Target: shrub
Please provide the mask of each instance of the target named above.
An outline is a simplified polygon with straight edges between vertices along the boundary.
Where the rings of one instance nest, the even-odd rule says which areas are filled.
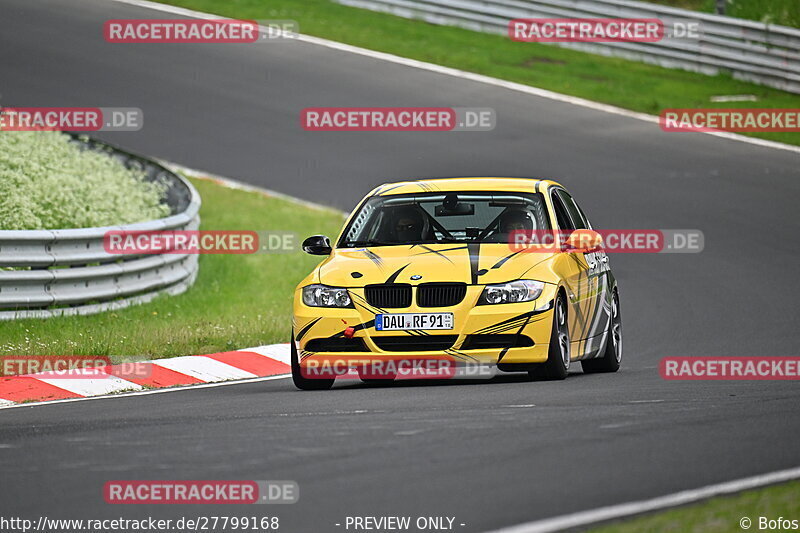
[[[164,184],[145,181],[143,172],[126,168],[122,163],[106,154],[83,149],[70,141],[69,136],[58,132],[0,132],[0,230],[63,229],[125,224],[168,216],[170,209],[161,201],[166,189]]]

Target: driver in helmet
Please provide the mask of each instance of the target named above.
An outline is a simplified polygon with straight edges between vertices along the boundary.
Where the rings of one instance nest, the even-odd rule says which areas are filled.
[[[532,231],[534,227],[533,219],[529,211],[521,209],[509,209],[503,213],[499,221],[500,233],[509,234],[514,231],[518,231],[522,230],[527,231]]]
[[[412,206],[406,206],[396,209],[394,216],[394,232],[397,242],[403,243],[410,242],[412,243],[421,241],[424,228],[424,222],[422,214],[419,208]]]

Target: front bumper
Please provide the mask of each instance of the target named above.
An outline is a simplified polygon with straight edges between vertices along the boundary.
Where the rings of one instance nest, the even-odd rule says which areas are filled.
[[[295,346],[302,359],[313,357],[330,357],[339,355],[414,359],[439,358],[445,354],[457,362],[482,364],[511,363],[539,363],[547,360],[556,287],[548,284],[538,299],[532,302],[492,305],[476,305],[484,286],[468,286],[466,297],[457,306],[436,308],[412,306],[400,309],[386,309],[392,313],[419,313],[452,312],[454,316],[454,330],[435,330],[412,333],[396,331],[377,331],[374,326],[375,314],[382,311],[357,302],[354,308],[330,308],[310,307],[303,304],[298,290],[295,296],[293,324]],[[363,289],[349,289],[355,301],[365,302]],[[352,338],[348,340],[345,332],[352,327]]]

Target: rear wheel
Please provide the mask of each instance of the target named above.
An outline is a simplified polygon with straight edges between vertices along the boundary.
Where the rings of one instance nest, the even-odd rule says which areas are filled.
[[[294,334],[292,331],[292,337],[290,341],[291,349],[291,367],[292,377],[294,384],[298,389],[305,390],[328,390],[333,386],[335,379],[310,379],[303,376],[300,368],[299,359],[294,339]]]
[[[570,365],[570,340],[567,319],[567,307],[566,300],[563,294],[559,294],[556,299],[554,310],[550,342],[548,352],[548,358],[546,362],[529,371],[530,376],[535,379],[562,380],[566,378]]]
[[[620,366],[622,354],[622,331],[620,310],[618,293],[615,289],[612,298],[611,317],[608,330],[606,346],[603,353],[600,357],[583,361],[581,363],[584,373],[599,373],[616,372]]]

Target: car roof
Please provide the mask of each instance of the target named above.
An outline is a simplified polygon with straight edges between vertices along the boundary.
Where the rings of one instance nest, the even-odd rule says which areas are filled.
[[[561,185],[549,179],[510,177],[453,177],[451,178],[435,178],[431,179],[386,183],[375,188],[369,195],[393,195],[417,193],[453,192],[457,191],[520,192],[543,192],[550,186]]]

